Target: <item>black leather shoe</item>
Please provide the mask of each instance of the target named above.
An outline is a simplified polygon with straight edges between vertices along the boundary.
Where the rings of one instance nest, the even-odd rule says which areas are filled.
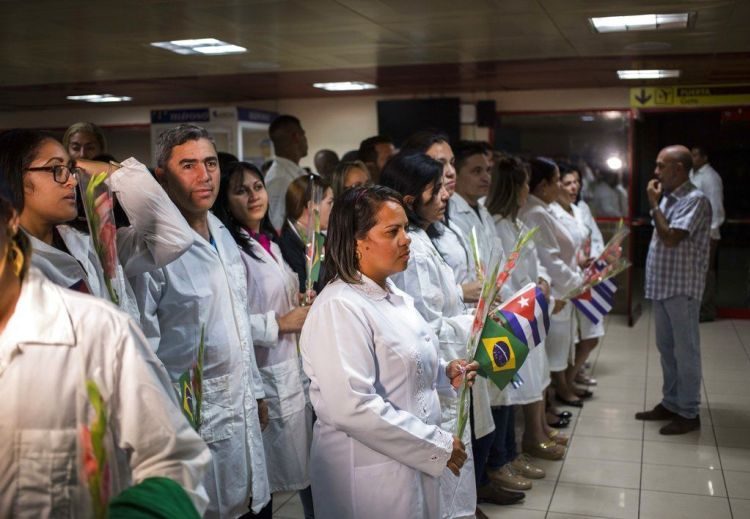
[[[589,390],[580,390],[575,392],[578,397],[583,400],[591,398],[593,396],[593,392]]]
[[[677,435],[689,433],[689,432],[700,429],[700,416],[690,419],[677,415],[671,422],[660,428],[660,434],[665,435]]]
[[[554,428],[558,428],[559,429],[568,427],[570,423],[570,419],[566,418],[559,418],[556,422],[552,423],[548,423],[548,425]]]
[[[649,411],[639,412],[635,414],[635,419],[640,420],[649,421],[670,420],[674,420],[680,416],[672,412],[667,409],[661,404],[657,404],[653,409]]]
[[[577,407],[582,408],[583,406],[583,401],[581,400],[576,400],[572,401],[566,400],[560,397],[561,396],[556,396],[556,400],[561,404],[573,407]]]
[[[568,419],[572,418],[573,414],[571,412],[567,411],[562,411],[562,412],[556,415],[557,416],[560,418]]]
[[[477,502],[486,502],[502,506],[515,504],[521,501],[525,498],[525,493],[521,492],[511,491],[502,488],[494,482],[492,482],[477,489]]]

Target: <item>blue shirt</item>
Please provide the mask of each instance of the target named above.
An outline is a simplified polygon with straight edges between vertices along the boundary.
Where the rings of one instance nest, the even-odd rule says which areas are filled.
[[[661,300],[680,295],[688,296],[698,300],[702,298],[708,265],[711,212],[710,201],[692,182],[687,181],[673,191],[663,196],[659,206],[671,229],[679,229],[689,233],[676,247],[667,247],[654,229],[647,256],[646,269],[645,298]]]

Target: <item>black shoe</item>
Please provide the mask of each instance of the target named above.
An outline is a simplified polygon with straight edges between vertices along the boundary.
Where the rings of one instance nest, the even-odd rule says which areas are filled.
[[[589,390],[579,390],[581,391],[576,391],[575,393],[579,398],[583,400],[591,398],[593,396],[593,392]]]
[[[582,408],[583,406],[583,401],[579,399],[580,400],[575,400],[571,401],[567,400],[564,399],[559,396],[556,396],[556,400],[560,403],[564,405]]]
[[[661,404],[657,404],[653,409],[649,411],[639,412],[635,414],[635,419],[640,420],[649,421],[670,420],[674,420],[680,416],[667,409]]]
[[[556,422],[552,423],[547,422],[549,426],[560,429],[568,427],[570,423],[570,419],[566,418],[559,418]]]
[[[559,417],[559,418],[568,419],[572,418],[573,414],[571,412],[567,411],[563,411],[560,413],[555,415]]]
[[[502,506],[514,504],[522,501],[525,497],[525,493],[507,490],[502,488],[493,482],[492,482],[477,489],[477,498],[478,502],[486,502]]]
[[[677,435],[689,433],[689,432],[700,429],[700,416],[690,419],[677,415],[670,423],[660,428],[660,434],[665,435]]]

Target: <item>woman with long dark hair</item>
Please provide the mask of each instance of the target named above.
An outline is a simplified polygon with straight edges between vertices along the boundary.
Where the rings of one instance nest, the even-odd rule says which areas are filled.
[[[397,288],[389,277],[404,270],[410,258],[407,211],[399,194],[382,186],[351,188],[338,199],[331,215],[325,269],[330,280],[313,305],[302,332],[300,343],[305,371],[311,379],[310,398],[317,414],[311,456],[311,477],[316,513],[320,517],[355,517],[359,519],[380,519],[384,517],[441,518],[440,475],[447,469],[458,475],[467,457],[462,442],[441,426],[439,393],[454,396],[465,371],[474,371],[478,365],[461,360],[444,361],[438,354],[436,336],[415,308],[412,298]]]
[[[268,426],[262,431],[271,493],[300,490],[307,517],[312,517],[312,504],[307,493],[301,492],[309,488],[308,466],[313,412],[307,403],[297,346],[297,339],[310,307],[302,307],[297,276],[285,261],[276,242],[277,238],[268,214],[268,195],[261,173],[256,166],[247,162],[230,162],[223,165],[218,196],[213,208],[214,213],[224,224],[242,250],[241,256],[247,270],[247,289],[252,335],[256,359],[263,383],[269,418]],[[273,506],[270,502],[264,509],[270,514]]]

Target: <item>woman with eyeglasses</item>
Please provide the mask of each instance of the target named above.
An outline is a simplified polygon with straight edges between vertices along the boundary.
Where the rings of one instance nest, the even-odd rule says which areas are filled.
[[[110,518],[123,514],[168,511],[168,517],[201,517],[209,502],[201,479],[211,461],[210,451],[180,413],[173,390],[166,373],[135,322],[125,314],[98,299],[65,289],[49,280],[35,267],[29,235],[22,230],[20,216],[25,210],[21,190],[32,185],[20,176],[7,175],[4,162],[0,174],[0,395],[0,517],[93,517],[98,503],[104,512],[110,504]],[[152,498],[130,511],[126,500],[134,498],[132,484],[159,493],[159,503]],[[67,207],[67,198],[50,196],[46,201]],[[90,490],[99,490],[100,501],[94,503]]]
[[[76,199],[79,195],[77,174],[96,174],[107,171],[107,182],[127,214],[133,225],[116,230],[116,245],[121,266],[116,273],[116,284],[121,308],[138,320],[140,316],[128,278],[159,268],[180,256],[192,243],[191,231],[175,206],[143,165],[131,158],[118,165],[81,160],[72,161],[64,147],[51,135],[38,130],[14,129],[0,134],[0,172],[16,190],[13,194],[21,203],[20,225],[30,240],[34,250],[33,263],[50,279],[59,285],[110,300],[104,277],[104,271],[89,235],[67,225],[77,217]]]

